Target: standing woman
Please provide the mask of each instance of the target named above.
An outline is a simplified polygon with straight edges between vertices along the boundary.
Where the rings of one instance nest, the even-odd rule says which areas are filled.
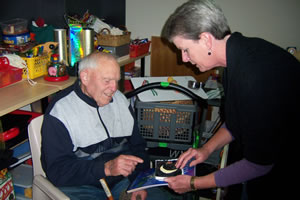
[[[246,37],[238,32],[231,33],[226,19],[220,7],[212,0],[190,0],[178,7],[168,19],[164,27],[162,35],[175,45],[182,52],[182,61],[194,64],[202,73],[217,67],[224,67],[223,84],[225,95],[225,123],[206,144],[199,148],[191,148],[181,155],[176,166],[182,168],[192,157],[196,158],[190,165],[195,165],[204,162],[212,152],[235,140],[239,145],[243,158],[228,166],[205,176],[197,177],[182,175],[166,179],[170,188],[179,193],[184,193],[196,189],[223,187],[246,182],[248,199],[269,199],[282,196],[285,200],[288,195],[295,195],[295,191],[291,189],[293,184],[293,177],[297,171],[293,170],[296,164],[296,155],[295,137],[298,132],[298,125],[300,109],[298,76],[300,75],[300,62],[285,50],[263,39]]]

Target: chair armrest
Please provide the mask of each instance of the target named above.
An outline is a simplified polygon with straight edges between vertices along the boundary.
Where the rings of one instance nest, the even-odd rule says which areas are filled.
[[[46,178],[41,175],[35,175],[33,181],[33,199],[39,200],[41,199],[45,199],[64,200],[70,200],[70,198],[68,197],[61,191],[56,187]]]

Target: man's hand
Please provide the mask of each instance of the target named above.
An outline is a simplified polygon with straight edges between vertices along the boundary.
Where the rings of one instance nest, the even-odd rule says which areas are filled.
[[[131,198],[131,200],[145,200],[147,196],[147,191],[145,190],[141,190],[139,191],[133,192]],[[139,196],[141,197],[138,197]]]
[[[125,177],[129,176],[135,169],[136,165],[139,163],[143,163],[143,160],[140,158],[135,156],[129,155],[121,155],[116,158],[105,163],[105,172],[106,176],[115,176],[122,175]]]

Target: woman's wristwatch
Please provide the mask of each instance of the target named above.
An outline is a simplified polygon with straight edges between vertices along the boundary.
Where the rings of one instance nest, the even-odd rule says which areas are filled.
[[[196,176],[192,176],[190,180],[190,186],[193,191],[197,190],[196,189],[194,183]]]

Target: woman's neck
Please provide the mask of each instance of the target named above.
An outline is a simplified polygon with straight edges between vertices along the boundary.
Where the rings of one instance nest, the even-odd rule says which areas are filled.
[[[217,40],[215,41],[218,49],[219,49],[218,52],[217,56],[218,64],[218,65],[222,67],[226,67],[227,66],[226,53],[226,47],[228,38],[232,35],[228,35],[226,36],[225,37],[225,38],[221,40]]]

